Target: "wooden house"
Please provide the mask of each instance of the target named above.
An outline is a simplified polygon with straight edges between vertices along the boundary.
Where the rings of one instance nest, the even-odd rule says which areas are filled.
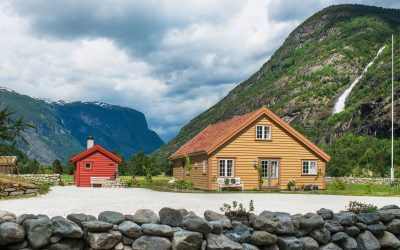
[[[216,191],[221,183],[232,184],[241,184],[245,190],[268,188],[287,189],[287,183],[291,180],[296,180],[296,186],[312,184],[321,189],[325,189],[325,164],[331,157],[267,108],[263,107],[255,111],[214,124],[207,127],[170,156],[173,166],[173,177],[180,179],[185,179],[193,181],[196,188]],[[187,156],[190,160],[189,174],[185,163]]]
[[[18,168],[17,163],[18,157],[16,156],[0,156],[0,174],[18,174]]]
[[[94,145],[94,141],[93,137],[88,137],[86,150],[72,157],[69,162],[75,165],[74,176],[74,181],[76,186],[81,187],[88,187],[101,185],[99,180],[111,180],[115,179],[118,171],[118,165],[122,160],[118,157],[110,152],[99,145]]]

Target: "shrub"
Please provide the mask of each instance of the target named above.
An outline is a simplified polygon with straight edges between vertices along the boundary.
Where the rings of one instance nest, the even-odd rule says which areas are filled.
[[[362,213],[373,212],[377,211],[377,207],[375,205],[371,204],[364,203],[355,201],[350,201],[348,206],[347,206],[345,211],[350,212],[352,212],[356,214]]]
[[[248,216],[249,218],[250,213],[254,211],[254,201],[250,200],[249,204],[249,208],[244,207],[242,203],[238,203],[235,201],[232,202],[232,204],[224,203],[222,207],[220,207],[221,212],[223,212],[226,216],[232,220],[233,219],[240,221],[248,221]]]
[[[332,184],[332,188],[335,190],[346,190],[347,188],[347,183],[345,181],[338,179],[336,179]]]
[[[192,181],[188,180],[181,179],[177,179],[173,184],[173,187],[179,190],[193,190],[194,188],[194,183]]]
[[[291,187],[296,185],[296,181],[293,179],[292,179],[288,181],[287,186],[289,190],[290,188]]]

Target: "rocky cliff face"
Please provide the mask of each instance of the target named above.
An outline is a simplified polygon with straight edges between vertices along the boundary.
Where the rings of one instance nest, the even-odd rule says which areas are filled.
[[[388,138],[390,131],[390,115],[391,57],[390,44],[391,34],[398,34],[400,29],[400,10],[388,9],[358,5],[339,5],[327,8],[313,15],[290,34],[284,43],[264,65],[247,80],[240,84],[218,103],[183,127],[177,137],[156,153],[161,156],[167,156],[208,125],[258,108],[262,106],[267,106],[301,132],[319,144],[328,143],[350,132],[363,135],[375,135],[381,138]],[[346,102],[345,111],[333,115],[333,108],[337,99],[362,72],[383,45],[388,45],[352,91]],[[400,108],[399,94],[400,88],[398,75],[395,79],[396,96],[395,101],[395,110]],[[395,135],[400,137],[400,124],[397,118],[395,126]],[[395,67],[400,66],[400,57],[395,57]],[[395,50],[400,51],[399,43],[395,43]]]
[[[31,158],[35,158],[42,163],[47,164],[51,164],[53,160],[59,159],[65,162],[73,155],[85,149],[87,136],[91,135],[95,137],[95,142],[110,150],[115,150],[128,157],[137,152],[142,151],[146,153],[152,152],[164,144],[158,135],[153,131],[149,129],[144,115],[137,111],[129,108],[94,102],[76,102],[72,103],[58,102],[54,102],[36,99],[25,95],[21,95],[13,91],[0,88],[0,108],[7,107],[16,113],[16,116],[23,116],[28,123],[35,127],[24,131],[23,136],[28,143],[21,142],[17,144],[19,148],[28,154]]]

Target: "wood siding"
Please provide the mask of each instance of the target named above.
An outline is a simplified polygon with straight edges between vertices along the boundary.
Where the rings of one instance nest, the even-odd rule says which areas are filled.
[[[202,189],[209,189],[208,172],[209,164],[207,155],[204,154],[202,155],[191,156],[190,159],[192,166],[190,173],[190,175],[185,175],[184,172],[185,172],[183,163],[185,159],[186,158],[182,158],[171,161],[173,162],[173,177],[179,179],[184,179],[192,181],[194,184],[195,188]],[[206,168],[206,172],[207,173],[203,174],[203,160],[207,161]],[[196,168],[196,164],[197,162],[197,166]]]
[[[114,178],[115,174],[118,170],[118,165],[116,162],[99,152],[96,152],[83,159],[76,162],[75,165],[75,185],[82,187],[91,187],[90,177],[105,177]],[[85,166],[87,162],[91,163],[91,169],[86,169]]]
[[[318,156],[306,147],[299,141],[272,122],[264,115],[244,129],[214,152],[210,157],[210,165],[213,166],[211,170],[210,179],[214,176],[218,178],[218,158],[229,158],[234,159],[234,176],[239,177],[244,181],[245,189],[249,190],[258,188],[258,174],[253,165],[254,159],[258,162],[262,159],[277,159],[280,161],[279,178],[278,184],[281,189],[286,189],[287,182],[291,179],[296,179],[296,185],[307,184],[314,184],[314,176],[308,176],[302,175],[302,160],[317,160],[317,169],[321,170],[323,175],[325,175],[325,162]],[[260,140],[256,140],[256,125],[267,125],[271,127],[271,140],[266,141]],[[320,189],[325,189],[325,182],[322,176],[316,183]],[[217,189],[215,183],[211,183],[209,189]]]

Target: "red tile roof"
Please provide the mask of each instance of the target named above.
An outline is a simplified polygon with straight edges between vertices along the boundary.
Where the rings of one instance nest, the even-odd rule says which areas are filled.
[[[92,147],[72,157],[69,161],[70,163],[74,163],[82,159],[87,157],[92,154],[96,152],[99,152],[106,156],[118,164],[123,160],[110,152],[99,145],[96,145]]]

